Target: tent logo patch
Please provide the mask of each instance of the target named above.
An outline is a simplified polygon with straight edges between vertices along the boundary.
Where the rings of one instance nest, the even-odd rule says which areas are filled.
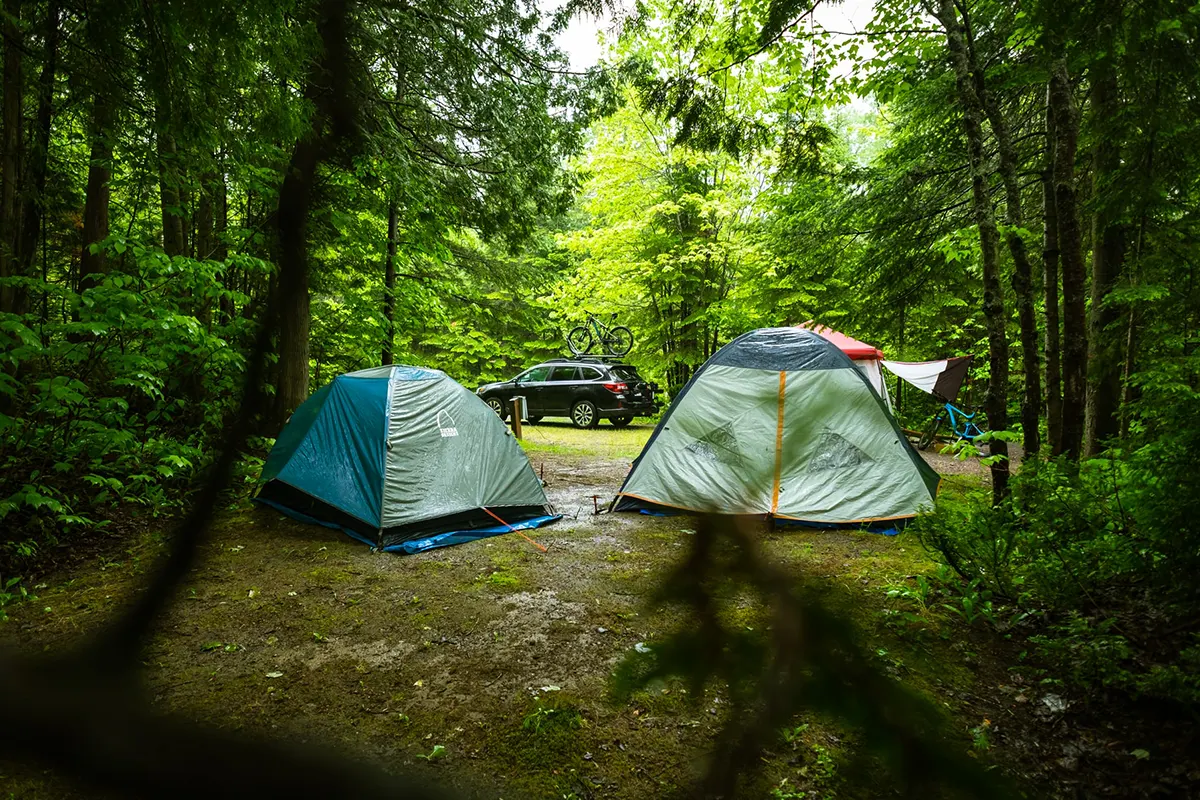
[[[685,450],[708,461],[724,463],[728,465],[737,467],[743,465],[743,459],[737,439],[733,429],[733,423],[731,422],[711,431],[686,446]]]
[[[437,425],[442,438],[457,437],[458,433],[455,421],[451,415],[444,410],[440,410],[437,416]]]
[[[855,466],[872,460],[864,452],[840,435],[826,428],[818,443],[815,454],[808,467],[810,471],[824,471],[842,469]]]

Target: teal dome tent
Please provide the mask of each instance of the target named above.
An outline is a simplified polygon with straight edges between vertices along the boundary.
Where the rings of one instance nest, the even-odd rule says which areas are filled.
[[[557,519],[524,452],[495,413],[469,391],[440,371],[396,365],[343,374],[313,394],[297,409],[283,429],[264,466],[257,501],[299,519],[334,527],[379,549],[411,553],[550,523]]]

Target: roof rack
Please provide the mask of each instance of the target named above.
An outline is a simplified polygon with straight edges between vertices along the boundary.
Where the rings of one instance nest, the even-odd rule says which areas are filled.
[[[586,355],[569,355],[564,357],[567,360],[607,364],[612,363],[618,364],[623,362],[623,358],[616,356]]]

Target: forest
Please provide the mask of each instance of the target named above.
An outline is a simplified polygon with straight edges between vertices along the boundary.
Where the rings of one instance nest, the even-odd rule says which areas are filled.
[[[0,774],[0,796],[48,798],[220,791],[398,796],[486,795],[545,797],[1188,797],[1200,792],[1195,726],[1200,700],[1200,378],[1200,6],[1189,0],[570,0],[560,5],[529,0],[3,0],[0,96]],[[563,519],[546,529],[414,555],[375,554],[347,537],[253,505],[278,436],[301,403],[342,374],[393,364],[440,370],[470,391],[566,353],[564,334],[592,314],[629,326],[636,341],[627,361],[662,388],[664,412],[721,348],[748,331],[821,322],[909,362],[973,356],[958,404],[978,411],[982,437],[937,445],[923,457],[943,478],[936,500],[895,537],[855,530],[760,531],[718,514],[693,518],[601,514],[662,417],[619,430],[530,425],[520,443]],[[923,432],[941,403],[893,380],[897,429]],[[56,705],[37,657],[48,653],[85,714]],[[569,29],[600,43],[598,64],[574,64]],[[95,727],[115,713],[130,743],[109,753]],[[291,752],[305,740],[337,743],[329,763]],[[232,756],[244,735],[265,761]],[[195,747],[197,760],[161,756]]]

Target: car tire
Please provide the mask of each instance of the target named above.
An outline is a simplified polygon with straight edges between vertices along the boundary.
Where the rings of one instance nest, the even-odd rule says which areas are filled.
[[[501,421],[505,421],[508,415],[506,405],[499,397],[490,397],[485,402],[497,415]]]
[[[528,418],[527,423],[536,425],[541,422],[543,418],[542,416],[532,416]]]
[[[612,417],[609,421],[612,426],[620,428],[628,426],[632,421],[633,417]]]
[[[583,429],[596,427],[599,423],[598,411],[595,405],[591,401],[583,400],[576,403],[572,406],[570,416],[572,423],[575,427]]]

